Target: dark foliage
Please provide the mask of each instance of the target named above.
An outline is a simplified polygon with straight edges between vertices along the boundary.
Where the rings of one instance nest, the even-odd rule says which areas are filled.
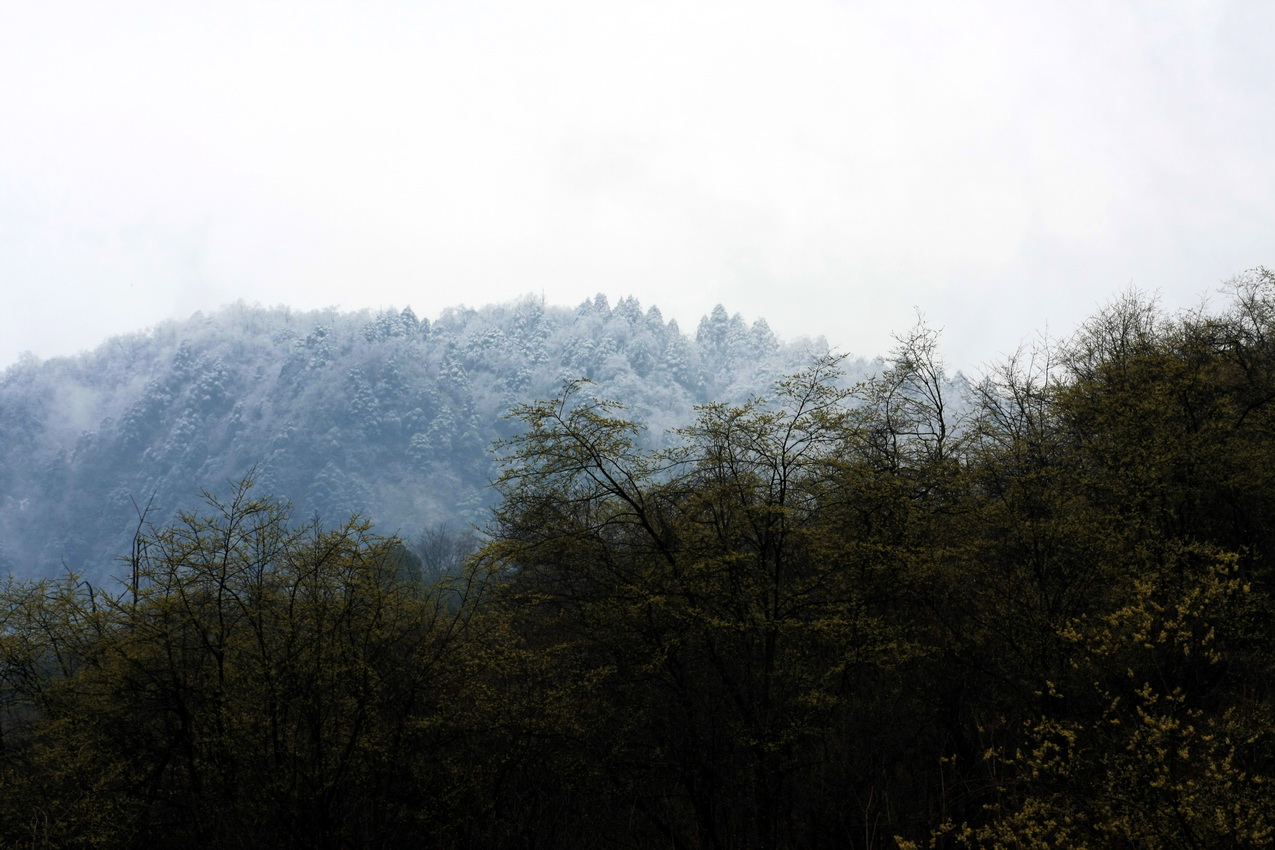
[[[1061,344],[1015,357],[972,388],[946,377],[934,333],[918,325],[870,378],[847,385],[836,357],[818,356],[762,396],[706,404],[668,440],[653,443],[599,383],[569,379],[551,399],[516,405],[499,452],[498,501],[481,541],[439,524],[422,531],[414,551],[355,520],[327,531],[241,485],[230,497],[138,533],[129,567],[137,582],[103,587],[79,579],[8,584],[0,614],[0,843],[37,847],[809,848],[1254,848],[1275,844],[1275,753],[1272,512],[1275,508],[1275,275],[1261,269],[1235,280],[1223,311],[1169,316],[1130,293]],[[729,353],[750,332],[723,313],[704,319],[698,344]],[[582,306],[579,321],[647,322],[635,304]],[[616,349],[576,345],[571,355],[603,377]],[[446,350],[447,380],[462,386],[474,366],[459,347]]]

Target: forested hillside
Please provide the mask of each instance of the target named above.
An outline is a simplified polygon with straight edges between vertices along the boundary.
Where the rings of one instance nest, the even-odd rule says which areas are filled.
[[[802,341],[782,346],[761,318],[749,324],[718,306],[689,337],[657,310],[626,297],[613,306],[601,294],[573,310],[545,306],[536,298],[505,306],[450,310],[431,321],[408,310],[380,314],[294,311],[240,306],[120,338],[75,358],[15,364],[0,377],[0,573],[47,577],[69,569],[99,580],[118,572],[115,558],[129,552],[140,509],[160,524],[198,503],[200,489],[222,490],[251,471],[261,490],[293,503],[297,513],[339,524],[358,512],[386,531],[414,538],[424,529],[481,523],[492,500],[492,441],[513,432],[504,415],[512,405],[555,393],[564,379],[590,378],[601,393],[624,401],[657,442],[668,428],[689,422],[694,403],[755,395],[824,345]]]
[[[1261,269],[1234,280],[1220,309],[1173,315],[1130,292],[1069,336],[1007,360],[972,388],[948,380],[935,332],[915,327],[867,379],[848,383],[842,358],[817,354],[758,397],[708,403],[667,440],[645,441],[632,412],[578,380],[515,406],[496,455],[496,498],[481,549],[450,573],[426,570],[410,549],[358,522],[324,526],[289,511],[251,480],[136,539],[125,584],[97,585],[74,577],[7,584],[0,598],[0,844],[35,847],[681,848],[687,850],[996,848],[1243,848],[1275,845],[1275,274]],[[734,392],[699,359],[704,383],[665,383],[681,393]],[[291,352],[322,346],[312,329]]]

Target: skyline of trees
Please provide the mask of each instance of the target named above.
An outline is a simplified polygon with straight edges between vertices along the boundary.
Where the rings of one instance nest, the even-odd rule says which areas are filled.
[[[5,583],[0,598],[0,842],[31,846],[598,848],[1142,848],[1267,847],[1275,842],[1275,479],[1275,274],[1262,269],[1235,279],[1221,308],[1168,316],[1136,292],[1119,296],[1068,339],[1014,356],[972,386],[947,376],[936,332],[918,323],[871,374],[849,383],[845,359],[824,353],[744,399],[699,404],[692,419],[656,442],[601,382],[569,378],[552,394],[517,404],[497,450],[496,501],[477,548],[447,525],[427,527],[414,542],[374,535],[366,522],[304,520],[245,479],[227,498],[205,493],[203,509],[129,527],[135,584],[102,584],[79,576]]]

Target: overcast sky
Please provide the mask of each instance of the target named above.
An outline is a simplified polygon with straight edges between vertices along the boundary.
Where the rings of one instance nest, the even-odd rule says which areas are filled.
[[[507,301],[531,292],[569,307],[598,292],[656,305],[688,330],[718,302],[750,321],[763,316],[783,338],[822,334],[839,350],[870,356],[886,352],[917,306],[944,331],[944,353],[953,366],[975,371],[1045,328],[1059,336],[1129,285],[1158,293],[1168,308],[1192,306],[1234,274],[1275,259],[1275,4],[1253,0],[1118,2],[824,2],[608,2],[501,2],[0,0],[0,369],[28,350],[43,358],[89,349],[108,337],[235,301],[350,309],[408,305],[431,319],[446,306]]]

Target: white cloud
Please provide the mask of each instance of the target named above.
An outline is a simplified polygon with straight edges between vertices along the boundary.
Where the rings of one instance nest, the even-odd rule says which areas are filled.
[[[1219,280],[1270,258],[1266,226],[1275,212],[1275,170],[1266,151],[1274,124],[1275,72],[1258,32],[1275,16],[1248,3],[729,3],[275,2],[201,3],[29,3],[7,13],[0,40],[0,84],[0,282],[0,364],[28,347],[44,357],[85,348],[105,336],[232,300],[353,307],[411,303],[422,313],[538,292],[568,305],[598,291],[635,295],[688,325],[715,303],[769,320],[781,335],[823,334],[842,348],[873,355],[889,348],[888,330],[907,326],[915,304],[945,327],[950,360],[971,366],[1043,328],[1066,329],[1127,283],[1165,290],[1167,304],[1189,304]]]

